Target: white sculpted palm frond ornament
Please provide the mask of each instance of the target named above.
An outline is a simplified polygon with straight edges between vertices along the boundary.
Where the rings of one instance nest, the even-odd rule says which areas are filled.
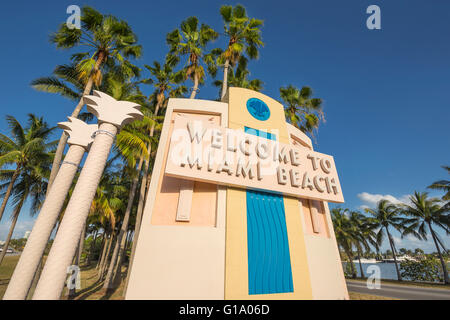
[[[64,130],[65,133],[69,136],[68,143],[70,145],[78,145],[87,148],[92,143],[93,139],[93,135],[98,129],[98,124],[88,124],[81,120],[74,117],[68,117],[69,121],[65,122],[58,123],[58,127]]]
[[[139,111],[140,107],[139,104],[127,101],[119,101],[108,95],[102,92],[94,90],[94,95],[90,95],[84,96],[84,100],[87,106],[88,111],[94,114],[99,119],[99,124],[104,122],[113,124],[120,127],[135,120],[142,120],[143,114]]]

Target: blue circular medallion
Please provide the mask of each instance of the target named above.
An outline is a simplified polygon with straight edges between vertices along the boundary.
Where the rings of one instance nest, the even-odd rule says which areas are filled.
[[[263,121],[269,119],[270,115],[270,110],[267,105],[266,103],[259,99],[255,98],[251,98],[246,102],[248,112],[255,118],[258,120]]]

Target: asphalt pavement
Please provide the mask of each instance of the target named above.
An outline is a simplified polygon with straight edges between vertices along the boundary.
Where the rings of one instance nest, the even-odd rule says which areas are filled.
[[[413,300],[450,300],[450,290],[448,289],[431,288],[423,287],[418,287],[406,285],[395,285],[390,283],[388,284],[382,282],[381,280],[381,285],[380,289],[368,289],[366,282],[361,281],[357,281],[347,280],[347,285],[348,291],[366,294],[375,295],[394,298],[398,299]]]

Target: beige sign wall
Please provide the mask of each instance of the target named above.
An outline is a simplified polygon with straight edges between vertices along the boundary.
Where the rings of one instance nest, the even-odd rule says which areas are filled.
[[[146,205],[143,215],[141,228],[126,294],[126,299],[224,299],[225,249],[225,223],[226,191],[223,187],[216,188],[214,209],[204,204],[196,207],[196,197],[210,198],[211,192],[204,192],[202,185],[194,188],[194,194],[192,204],[191,220],[184,222],[176,222],[175,218],[179,191],[175,190],[179,182],[173,181],[165,181],[164,172],[165,161],[168,150],[168,145],[173,127],[173,118],[179,115],[193,119],[203,118],[208,115],[206,119],[218,117],[220,126],[227,123],[228,105],[220,102],[192,99],[170,99],[166,113],[155,162]],[[205,215],[205,210],[214,215],[214,219],[210,219],[210,215]]]

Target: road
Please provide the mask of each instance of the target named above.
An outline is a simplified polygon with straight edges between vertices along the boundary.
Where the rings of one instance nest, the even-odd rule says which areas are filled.
[[[440,289],[402,285],[385,284],[381,281],[381,289],[371,289],[367,288],[366,282],[359,281],[355,281],[347,280],[348,291],[366,294],[375,295],[394,298],[398,299],[413,300],[450,300],[450,290],[446,289]]]
[[[6,256],[16,256],[21,254],[21,252],[14,252],[12,253],[6,253],[5,257]]]

